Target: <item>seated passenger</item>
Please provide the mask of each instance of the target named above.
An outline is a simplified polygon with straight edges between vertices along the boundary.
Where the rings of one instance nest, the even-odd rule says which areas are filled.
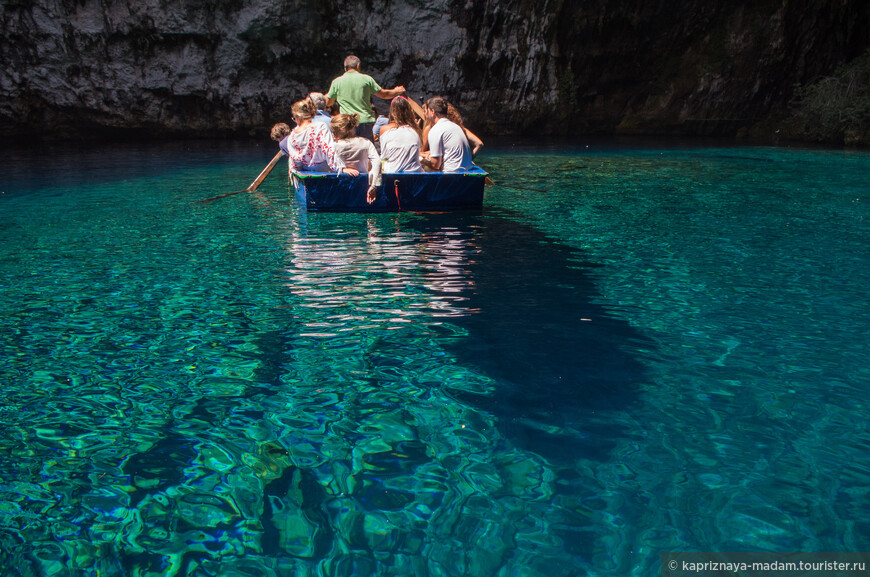
[[[384,125],[388,124],[389,120],[388,116],[389,112],[389,106],[381,100],[377,100],[373,102],[373,107],[377,115],[377,117],[373,126],[372,131],[375,142],[379,140],[381,129]]]
[[[331,123],[332,131],[336,139],[335,148],[337,162],[344,172],[356,177],[361,173],[368,173],[368,180],[369,186],[367,191],[366,200],[370,204],[375,200],[377,187],[381,185],[381,160],[372,142],[365,138],[356,136],[355,130],[359,122],[358,115],[339,114],[332,119]]]
[[[484,144],[482,140],[465,127],[461,116],[458,110],[449,102],[447,104],[448,109],[447,116],[450,120],[461,127],[467,138],[472,149],[472,158],[475,157]]]
[[[441,97],[432,97],[423,106],[427,122],[432,125],[428,135],[429,157],[423,159],[422,164],[432,170],[446,172],[464,172],[473,169],[471,149],[467,138],[462,128],[447,118],[448,109],[446,100]]]
[[[380,141],[381,145],[381,156],[384,161],[384,173],[411,172],[419,172],[423,170],[419,159],[421,140],[421,132],[412,109],[406,98],[400,96],[393,99],[390,108],[389,118],[390,122],[381,129]]]
[[[309,97],[315,107],[315,116],[311,119],[315,122],[322,122],[329,125],[332,116],[326,111],[326,105],[327,105],[325,96],[321,93],[317,92],[310,92]]]
[[[465,127],[460,113],[457,108],[448,102],[447,105],[447,118],[462,128],[472,149],[472,158],[475,157],[484,144],[480,138]],[[422,145],[421,150],[427,154],[429,150],[428,141],[428,134],[433,125],[427,122],[423,128],[422,141]]]
[[[289,170],[327,172],[336,171],[338,167],[335,159],[334,142],[333,136],[328,126],[322,122],[313,123],[312,119],[315,113],[315,109],[309,98],[296,102],[292,107],[292,115],[297,125],[292,131],[286,123],[279,123],[273,126],[271,132],[272,139],[279,142],[279,148],[289,157]]]

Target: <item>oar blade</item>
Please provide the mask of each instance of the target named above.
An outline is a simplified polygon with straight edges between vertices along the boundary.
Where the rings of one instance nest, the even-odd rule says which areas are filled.
[[[284,154],[283,151],[279,151],[276,155],[251,184],[247,189],[224,194],[204,199],[197,202],[208,202],[247,192],[252,192],[256,190]]]
[[[246,192],[251,192],[251,188],[229,193],[227,193],[215,196],[197,201],[197,202],[204,203],[239,194]]]

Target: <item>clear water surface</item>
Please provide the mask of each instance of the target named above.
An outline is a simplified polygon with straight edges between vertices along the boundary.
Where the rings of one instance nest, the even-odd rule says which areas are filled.
[[[0,167],[0,563],[5,575],[195,576],[494,576],[658,575],[662,551],[870,551],[870,482],[868,414],[870,363],[867,288],[870,284],[870,153],[779,148],[591,146],[488,149],[478,160],[494,178],[481,214],[305,214],[288,194],[285,164],[279,166],[258,191],[200,205],[196,200],[246,187],[273,155],[270,147],[209,143],[6,151]]]

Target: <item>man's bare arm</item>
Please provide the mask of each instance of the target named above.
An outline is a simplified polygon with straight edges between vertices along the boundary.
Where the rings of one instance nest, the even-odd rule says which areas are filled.
[[[440,171],[443,165],[443,157],[429,157],[428,159],[424,159],[420,162],[435,171]]]
[[[392,89],[382,89],[374,94],[380,98],[385,99],[390,99],[400,95],[404,94],[406,91],[404,86],[398,86]]]

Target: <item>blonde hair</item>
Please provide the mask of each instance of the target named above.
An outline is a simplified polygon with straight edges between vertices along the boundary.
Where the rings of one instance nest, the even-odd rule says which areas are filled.
[[[306,99],[298,101],[294,103],[291,110],[294,117],[300,118],[304,120],[311,119],[315,114],[316,110],[311,100],[306,98]]]
[[[271,139],[277,141],[283,140],[286,136],[290,134],[291,130],[289,126],[285,123],[277,123],[272,127],[271,132]]]
[[[354,114],[350,115],[346,114],[338,114],[332,118],[330,123],[335,139],[338,140],[346,139],[355,136],[355,129],[359,122],[359,114]]]

